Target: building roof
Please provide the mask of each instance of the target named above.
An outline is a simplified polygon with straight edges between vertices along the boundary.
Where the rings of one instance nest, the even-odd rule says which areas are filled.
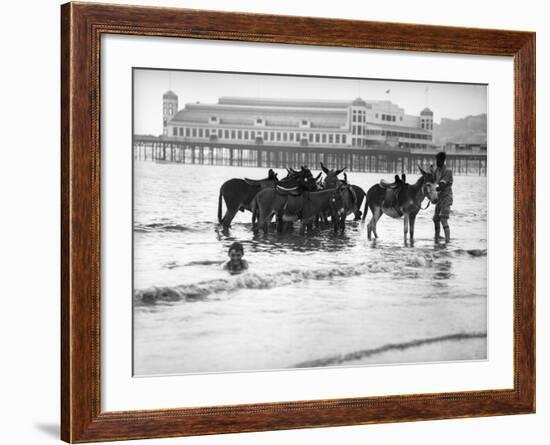
[[[354,106],[366,106],[367,104],[362,98],[358,97],[352,101],[351,104]]]
[[[265,98],[235,97],[222,96],[218,100],[218,104],[223,105],[253,106],[268,107],[288,107],[311,108],[346,108],[350,105],[351,101],[347,100],[328,100],[306,99]]]
[[[163,98],[166,98],[177,99],[178,97],[173,91],[169,90],[163,94]]]
[[[186,104],[184,109],[180,110],[174,117],[171,122],[208,123],[211,117],[218,117],[221,125],[239,125],[254,126],[256,119],[261,118],[265,121],[265,127],[292,127],[299,128],[301,120],[306,120],[311,128],[326,128],[335,129],[347,126],[347,110],[343,108],[314,108],[270,106],[235,105],[217,104],[212,105],[206,104]]]
[[[433,116],[433,112],[427,107],[423,109],[420,113],[420,115],[429,115]]]

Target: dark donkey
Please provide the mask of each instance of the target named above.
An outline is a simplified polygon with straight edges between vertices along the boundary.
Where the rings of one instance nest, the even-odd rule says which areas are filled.
[[[346,216],[354,212],[354,220],[361,220],[361,212],[360,208],[365,197],[365,193],[363,189],[357,185],[351,184],[349,189],[350,193],[348,197],[344,196],[346,213],[345,211],[344,221]],[[347,184],[347,176],[343,182],[337,177],[346,169],[344,168],[337,170],[330,170],[321,162],[321,168],[326,175],[324,182],[324,188],[335,188],[340,185]]]
[[[327,211],[331,213],[334,221],[345,212],[342,196],[343,185],[335,189],[328,189],[320,191],[305,191],[299,194],[283,193],[274,189],[264,189],[255,197],[253,207],[253,212],[258,215],[258,226],[263,228],[263,232],[267,233],[268,229],[268,224],[274,215],[277,215],[277,219],[281,222],[293,222],[297,220],[301,220],[300,231],[301,234],[305,233],[306,226],[311,231],[312,224],[319,214]]]
[[[274,187],[277,182],[277,174],[271,169],[269,169],[267,178],[259,180],[234,178],[226,181],[220,188],[218,204],[218,221],[224,228],[228,228],[238,211],[251,210],[250,205],[252,200],[261,189],[268,187]],[[222,219],[222,197],[225,202],[227,209],[225,214]]]
[[[361,212],[359,208],[365,196],[364,191],[360,187],[349,184],[347,180],[347,176],[344,172],[344,182],[338,186],[342,189],[342,193],[344,206],[344,212],[339,215],[338,219],[333,221],[336,232],[339,228],[341,232],[345,232],[346,219],[347,215],[354,211],[356,215],[360,216]],[[360,218],[356,216],[356,220]],[[357,191],[358,188],[360,192]],[[360,195],[360,200],[358,197]]]
[[[299,171],[287,169],[288,175],[273,187],[269,188],[266,187],[260,191],[267,190],[277,192],[276,194],[279,199],[283,199],[290,194],[299,194],[304,191],[313,191],[317,189],[317,182],[313,177],[311,171],[303,165]],[[256,199],[253,199],[250,206],[250,210],[252,211],[252,227],[255,232],[256,229],[256,223],[259,216],[259,212],[255,210]],[[277,227],[278,231],[282,231],[283,225],[282,219],[278,218],[277,221]]]
[[[424,171],[420,166],[418,166],[421,173],[420,177],[414,185],[410,185],[396,177],[396,183],[392,184],[387,184],[382,181],[369,189],[366,196],[366,202],[363,220],[365,219],[369,208],[371,209],[372,216],[367,226],[368,239],[370,240],[372,232],[377,239],[378,237],[376,229],[377,223],[381,216],[385,214],[393,218],[399,218],[404,217],[404,241],[407,245],[407,232],[410,231],[410,238],[411,246],[414,242],[414,227],[416,216],[421,209],[422,201],[427,197],[431,203],[436,204],[438,200],[438,194],[434,180],[433,175]]]

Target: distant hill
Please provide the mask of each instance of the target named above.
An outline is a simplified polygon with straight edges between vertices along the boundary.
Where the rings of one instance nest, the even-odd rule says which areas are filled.
[[[487,116],[485,113],[479,115],[469,116],[459,119],[442,118],[440,124],[435,123],[433,132],[435,145],[441,145],[448,142],[463,143],[486,143],[487,139]]]

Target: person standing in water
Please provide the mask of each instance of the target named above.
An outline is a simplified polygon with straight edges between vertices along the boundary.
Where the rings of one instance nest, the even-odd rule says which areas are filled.
[[[248,269],[248,262],[242,258],[244,255],[244,250],[243,245],[239,242],[233,242],[228,250],[228,255],[230,259],[223,265],[224,269],[232,273],[237,273],[242,271]]]
[[[453,191],[452,193],[453,176],[452,171],[445,165],[446,156],[446,152],[439,152],[436,156],[436,161],[437,167],[434,172],[434,181],[437,186],[436,190],[439,192],[439,199],[436,205],[433,218],[435,230],[435,242],[440,242],[441,226],[443,226],[445,237],[445,242],[450,243],[450,232],[449,221],[451,206],[453,203]]]

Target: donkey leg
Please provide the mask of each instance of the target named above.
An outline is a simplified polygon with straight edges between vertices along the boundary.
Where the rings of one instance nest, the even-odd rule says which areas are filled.
[[[276,213],[274,212],[272,212],[268,214],[264,225],[264,233],[268,233],[269,229],[269,226],[273,217]]]
[[[284,224],[283,217],[282,213],[278,213],[276,217],[276,229],[278,233],[282,233],[284,228]]]
[[[320,223],[321,215],[319,214],[317,214],[315,218],[315,223],[314,221],[315,227],[317,230],[320,226]]]
[[[403,226],[404,230],[404,243],[406,247],[408,240],[409,216],[408,214],[404,214],[404,222]]]
[[[229,228],[231,224],[231,223],[235,216],[238,210],[238,208],[228,208],[222,220],[222,226],[225,228]]]
[[[272,213],[265,214],[264,212],[260,212],[259,218],[258,221],[258,228],[261,228],[266,235],[268,232],[268,225],[271,219],[272,215]]]
[[[373,229],[375,217],[376,209],[376,207],[371,207],[371,215],[372,215],[368,223],[367,224],[367,232],[368,240],[371,240],[372,236]],[[365,208],[364,217],[365,215],[366,217],[367,211]]]
[[[373,220],[372,218],[373,226],[373,231],[375,238],[378,238],[377,229],[377,223],[381,216],[382,216],[382,212],[381,208],[377,207],[373,213]]]
[[[415,224],[416,214],[411,214],[409,217],[409,223],[410,241],[412,247],[414,244],[414,230]]]

